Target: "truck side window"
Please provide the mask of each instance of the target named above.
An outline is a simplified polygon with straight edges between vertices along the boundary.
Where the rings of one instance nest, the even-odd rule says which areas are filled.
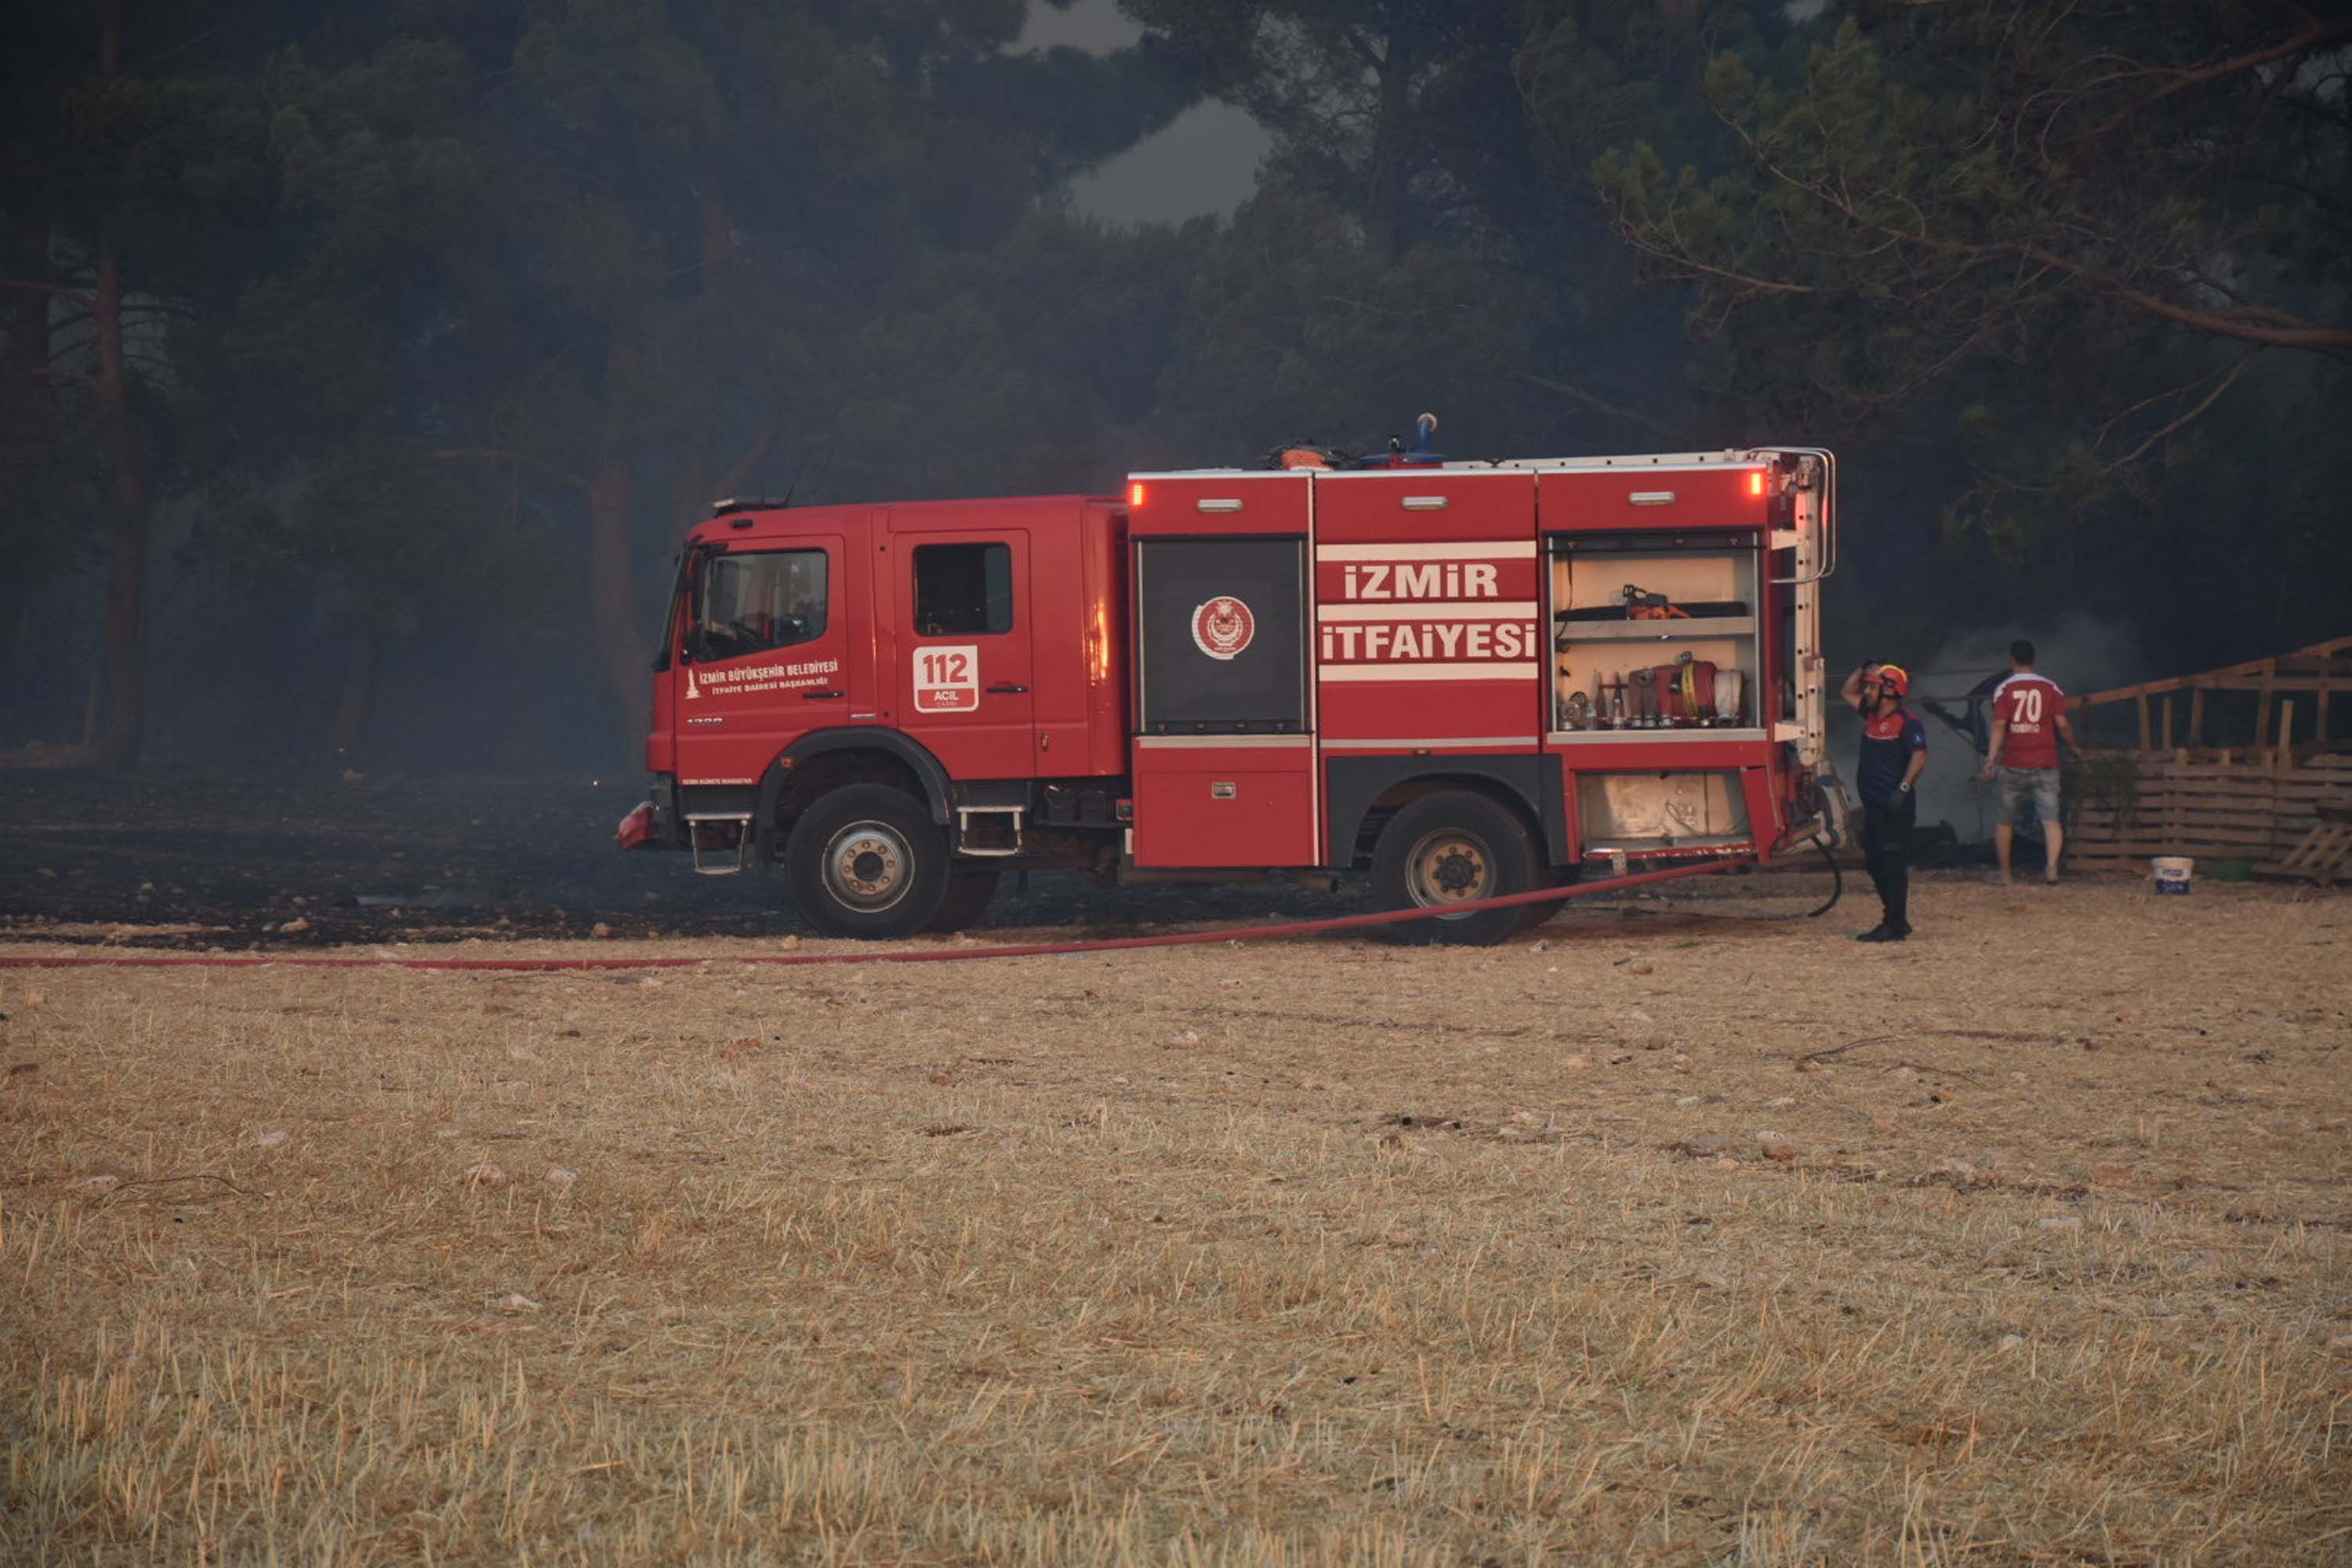
[[[810,641],[824,635],[827,623],[827,560],[822,549],[768,552],[732,552],[708,556],[698,583],[696,627],[703,658],[731,658]]]
[[[1011,631],[1013,624],[1012,552],[1006,543],[920,545],[913,552],[915,626],[918,636],[993,635]]]

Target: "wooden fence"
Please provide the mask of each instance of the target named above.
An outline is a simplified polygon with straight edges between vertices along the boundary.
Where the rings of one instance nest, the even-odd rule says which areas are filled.
[[[2252,746],[2258,750],[2295,744],[2297,700],[2301,702],[2308,741],[2323,752],[2330,747],[2331,703],[2339,696],[2352,695],[2352,637],[2347,636],[2283,654],[2189,676],[2157,680],[2071,698],[2068,705],[2086,745],[2097,745],[2095,733],[2121,703],[2133,704],[2139,752],[2172,752],[2177,744],[2198,750],[2207,746],[2208,693],[2215,695],[2215,706],[2238,703],[2240,718],[2251,708]],[[2181,719],[2176,741],[2176,715]]]
[[[2092,753],[2076,772],[2074,815],[2068,840],[2069,864],[2083,870],[2147,870],[2148,858],[2163,854],[2251,862],[2258,870],[2273,872],[2318,822],[2317,806],[2352,807],[2352,752],[2296,752],[2293,748],[2273,747],[2253,751]]]

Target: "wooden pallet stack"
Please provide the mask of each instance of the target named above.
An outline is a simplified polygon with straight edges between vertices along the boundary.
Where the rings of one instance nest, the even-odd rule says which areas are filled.
[[[2284,874],[2315,880],[2325,886],[2332,884],[2339,874],[2352,879],[2352,805],[2323,802],[2315,808],[2317,819],[2314,827],[2284,858],[2280,866]]]
[[[2331,709],[2338,696],[2352,696],[2352,637],[2344,637],[2228,668],[2076,697],[2068,703],[2078,735],[2092,747],[2078,762],[2068,857],[2080,869],[2145,869],[2154,855],[2189,856],[2204,861],[2243,861],[2268,874],[2352,881],[2352,834],[2345,830],[2346,813],[2352,812],[2352,749],[2330,734]],[[2213,750],[2204,746],[2210,710],[2227,706],[2252,723],[2252,747]],[[2099,750],[2096,721],[2120,712],[2137,728],[2137,748]]]
[[[2113,790],[2087,793],[2078,806],[2068,848],[2070,863],[2083,870],[2146,870],[2149,858],[2161,854],[2250,862],[2257,871],[2326,879],[2341,865],[2306,844],[2317,830],[2333,829],[2321,816],[2352,808],[2352,752],[2313,752],[2298,756],[2291,749],[2274,748],[2260,752],[2177,752],[2168,754],[2131,753],[2138,774],[2123,799]]]

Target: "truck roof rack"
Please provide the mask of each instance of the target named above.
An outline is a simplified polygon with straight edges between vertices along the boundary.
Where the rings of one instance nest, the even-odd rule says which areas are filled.
[[[710,503],[711,515],[716,516],[737,511],[782,509],[789,504],[789,498],[745,497],[733,497],[715,500]]]

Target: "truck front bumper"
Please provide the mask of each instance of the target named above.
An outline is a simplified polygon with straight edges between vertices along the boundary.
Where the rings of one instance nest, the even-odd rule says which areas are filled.
[[[648,798],[622,818],[616,829],[616,845],[624,851],[643,847],[677,847],[680,841],[674,780],[667,774],[656,774],[651,784]]]

